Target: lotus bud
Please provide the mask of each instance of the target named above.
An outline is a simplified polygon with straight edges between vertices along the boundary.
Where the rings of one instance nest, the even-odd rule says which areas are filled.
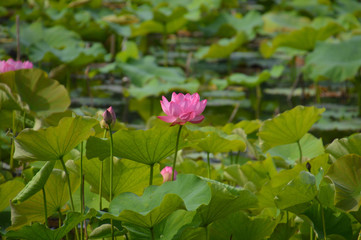
[[[172,181],[172,174],[173,168],[169,166],[165,166],[167,167],[163,168],[161,172],[160,172],[163,177],[163,183],[168,181]],[[175,171],[174,176],[174,180],[176,179],[177,171]]]

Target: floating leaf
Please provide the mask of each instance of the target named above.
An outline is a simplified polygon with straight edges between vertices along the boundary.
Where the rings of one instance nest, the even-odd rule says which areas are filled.
[[[298,141],[309,131],[313,124],[321,118],[321,114],[326,110],[324,108],[320,109],[314,107],[310,107],[298,106],[277,116],[272,119],[265,121],[261,127],[258,134],[262,142],[262,147],[264,151],[276,146],[294,143]]]
[[[336,191],[335,202],[335,206],[344,210],[347,211],[351,210],[356,211],[360,207],[361,193],[361,156],[353,154],[349,154],[337,159],[331,166],[327,173],[327,174],[332,180],[335,185]]]
[[[74,148],[90,136],[92,127],[98,123],[96,120],[88,117],[82,117],[78,116],[74,118],[68,117],[62,119],[59,123],[57,127],[50,127],[46,129],[41,129],[36,131],[31,129],[25,129],[15,138],[15,149],[14,158],[18,160],[27,161],[32,161],[36,160],[41,161],[52,161],[59,160],[62,158]]]
[[[267,81],[271,76],[268,70],[266,70],[255,76],[251,76],[240,73],[235,73],[229,76],[228,81],[232,84],[238,84],[243,85],[247,87],[255,87],[259,85],[263,82]]]

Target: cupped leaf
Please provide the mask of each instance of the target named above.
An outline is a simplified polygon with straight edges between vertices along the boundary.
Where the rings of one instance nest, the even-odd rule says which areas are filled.
[[[46,182],[50,175],[51,174],[56,162],[54,161],[49,161],[41,168],[39,172],[34,176],[30,182],[28,182],[24,189],[12,200],[12,203],[17,204],[23,202],[35,194],[43,188]]]
[[[327,174],[332,180],[335,185],[336,191],[335,202],[335,206],[342,209],[346,211],[356,211],[360,208],[361,194],[361,156],[353,154],[349,154],[342,157],[336,160],[331,166],[327,173]]]
[[[0,109],[3,110],[23,110],[27,109],[27,106],[25,102],[24,104],[21,100],[20,96],[17,94],[12,92],[9,86],[3,83],[0,83]]]
[[[4,210],[5,208],[9,206],[9,204],[10,200],[16,196],[16,194],[18,194],[24,186],[23,182],[18,179],[14,179],[12,180],[11,180],[1,184],[0,187],[0,196],[1,194],[0,201],[0,212]]]
[[[109,209],[109,214],[105,213],[101,218],[112,218],[143,227],[150,228],[161,222],[166,217],[176,210],[181,209],[186,209],[190,211],[195,211],[199,206],[210,203],[211,193],[208,184],[195,175],[180,175],[177,176],[177,180],[172,182],[167,182],[160,186],[151,186],[145,189],[144,194],[140,197],[132,193],[123,193],[112,200]]]
[[[44,207],[43,194],[42,192],[38,192],[27,200],[19,204],[10,204],[11,208],[11,218],[12,226],[7,230],[15,230],[20,228],[24,225],[27,225],[33,222],[44,222]],[[58,211],[63,208],[70,198],[69,195],[67,182],[65,172],[58,169],[54,169],[44,187],[45,189],[47,204],[47,212],[48,216],[50,216]],[[74,174],[70,174],[71,190],[74,192],[79,185],[79,176]]]
[[[314,123],[318,121],[321,117],[321,115],[325,110],[324,108],[320,109],[314,107],[310,107],[298,106],[277,116],[272,119],[265,121],[261,127],[258,134],[262,142],[261,145],[264,151],[276,146],[294,143],[300,140],[310,129]]]
[[[43,117],[55,112],[63,112],[70,106],[70,98],[64,86],[60,85],[56,80],[50,79],[46,73],[39,69],[21,69],[23,70],[12,71],[0,74],[0,83],[3,83],[9,86],[12,90],[13,94],[18,94],[22,100],[22,105],[27,104],[30,111],[38,116]],[[25,106],[25,110],[27,110]]]
[[[36,160],[41,161],[51,161],[60,160],[64,155],[68,153],[79,144],[90,136],[92,127],[98,123],[96,120],[88,117],[82,117],[78,116],[74,118],[68,117],[62,119],[56,127],[50,127],[46,129],[35,130],[29,129],[24,130],[15,138],[15,149],[14,158],[18,160],[27,161],[32,161]]]
[[[261,121],[259,120],[250,120],[252,121],[246,120],[244,120],[236,124],[228,123],[221,129],[230,135],[235,129],[240,128],[244,130],[244,131],[247,135],[256,131],[260,128],[261,124]]]
[[[129,159],[143,164],[152,165],[159,162],[174,153],[177,138],[178,128],[158,125],[148,130],[120,130],[113,134],[113,153],[116,157]],[[86,154],[89,159],[97,157],[102,160],[109,156],[109,140],[105,140],[98,138],[90,137],[87,144],[87,150]],[[186,144],[181,137],[179,144],[179,150]]]
[[[149,184],[149,178],[150,170],[149,166],[125,159],[114,159],[113,168],[113,185],[114,187],[113,192],[114,196],[113,197],[125,192],[130,192],[138,195],[142,195],[144,190]],[[99,194],[100,172],[102,162],[97,159],[89,159],[91,160],[84,159],[83,169],[85,181],[89,183],[91,187],[91,191]],[[110,191],[110,186],[109,177],[103,177],[102,182],[102,196],[109,201]],[[163,179],[159,173],[159,165],[154,166],[153,179],[153,185],[159,185],[162,183]],[[78,161],[74,162],[70,160],[69,165],[70,170],[80,174],[80,162]],[[103,161],[103,175],[106,176],[110,171],[110,162],[108,157],[107,159]]]
[[[329,79],[333,81],[340,82],[354,77],[357,73],[361,65],[361,51],[357,48],[353,47],[361,44],[361,36],[355,36],[348,40],[343,41],[338,43],[334,43],[322,42],[318,44],[313,52],[308,55],[306,59],[305,72],[308,76],[315,80],[321,79],[321,77]]]
[[[270,217],[253,217],[247,216],[243,211],[239,211],[229,215],[225,218],[217,221],[212,224],[210,228],[210,240],[219,240],[240,239],[255,240],[264,239],[270,236],[273,231],[277,225],[278,221]]]
[[[334,140],[332,143],[327,146],[326,151],[326,152],[330,154],[331,159],[334,161],[339,158],[349,154],[356,154],[361,156],[361,147],[360,149],[361,141],[361,134],[358,133],[350,136],[346,138],[338,139]]]
[[[63,225],[61,227],[54,230],[47,227],[43,224],[35,223],[30,226],[25,226],[17,231],[9,231],[6,235],[7,239],[19,239],[32,240],[35,238],[38,240],[60,240],[80,222],[95,216],[96,212],[93,208],[85,215],[75,212],[70,212],[68,213]]]
[[[115,226],[110,225],[112,224],[102,224],[102,225],[94,229],[89,235],[89,239],[99,239],[110,238],[112,237],[112,233],[114,237],[119,236],[120,236],[124,235],[127,231],[124,229],[121,230],[121,231]],[[113,233],[112,232],[112,227],[113,229]]]

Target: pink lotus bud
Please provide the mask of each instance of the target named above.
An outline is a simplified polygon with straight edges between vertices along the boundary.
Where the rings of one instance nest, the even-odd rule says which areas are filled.
[[[112,126],[115,124],[116,120],[116,116],[114,111],[111,106],[102,114],[103,118],[103,122],[104,120],[103,125],[105,125],[101,127],[105,127],[108,128],[109,124]]]
[[[160,172],[163,177],[163,183],[168,181],[172,181],[172,174],[173,168],[169,166],[164,167],[161,171],[162,172]],[[174,176],[174,180],[176,179],[177,171],[175,171]]]
[[[199,93],[195,93],[191,95],[188,93],[185,95],[181,93],[177,94],[173,92],[171,101],[170,102],[162,95],[161,106],[164,112],[168,116],[158,116],[158,118],[166,122],[171,123],[171,127],[177,124],[183,125],[187,122],[195,123],[199,123],[203,121],[204,117],[201,113],[203,112],[207,104],[207,100],[200,101]]]

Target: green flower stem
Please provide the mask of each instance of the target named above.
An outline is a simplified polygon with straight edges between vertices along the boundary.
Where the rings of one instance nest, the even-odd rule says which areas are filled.
[[[262,90],[260,84],[256,86],[256,111],[255,116],[256,114],[256,119],[259,119],[260,117],[260,112],[262,97]]]
[[[302,151],[300,143],[300,140],[297,141],[297,142],[299,150],[299,154],[300,152],[299,157],[299,163],[302,164],[302,159],[303,155],[302,157]]]
[[[99,210],[102,210],[102,191],[103,175],[103,167],[104,163],[105,162],[101,161],[100,173],[99,188]],[[103,138],[106,138],[107,130],[106,128],[104,131]]]
[[[15,148],[15,144],[16,128],[16,112],[17,111],[13,110],[12,121],[12,132],[13,136],[11,140],[11,145],[10,162],[10,169],[13,170],[14,168],[14,161],[13,157]]]
[[[150,229],[151,233],[151,239],[154,240],[155,240],[154,230],[152,226]]]
[[[44,186],[42,189],[43,194],[44,210],[45,224],[46,228],[48,226],[47,219],[48,219],[47,212],[47,207],[46,194]]]
[[[111,124],[109,124],[109,128],[110,142],[110,176],[110,198],[109,196],[110,201],[108,202],[111,202],[113,198],[113,139],[112,135]],[[111,218],[111,230],[112,240],[114,240],[114,228],[113,221]]]
[[[150,175],[149,182],[149,186],[151,186],[153,182],[153,172],[154,164],[151,164],[150,167]]]
[[[167,39],[167,35],[166,24],[164,24],[163,27],[164,27],[163,36],[163,43],[164,59],[164,66],[167,67],[168,65],[168,52]]]
[[[210,158],[209,157],[210,153],[208,152],[207,151],[207,156],[208,170],[208,177],[210,180],[211,176],[211,171]]]
[[[80,160],[80,182],[81,180],[80,189],[80,198],[81,204],[80,202],[81,209],[81,213],[83,216],[84,210],[84,184],[83,167],[83,142],[81,142],[81,146],[80,147],[81,151]],[[80,239],[83,240],[83,222],[81,222],[80,229]]]
[[[70,180],[70,176],[65,164],[64,159],[63,161],[63,156],[60,160],[64,170],[66,174],[68,188],[71,204],[71,208],[74,213],[75,211],[74,202],[73,200],[71,187]],[[77,229],[75,228],[76,239],[79,239],[79,235]]]
[[[326,240],[326,228],[325,221],[324,210],[321,202],[318,198],[317,195],[315,198],[319,204],[321,208],[322,225],[323,228],[324,240]]]
[[[310,228],[310,240],[313,240],[313,229],[311,225]]]
[[[66,174],[68,189],[68,190],[70,197],[72,211],[75,211],[74,203],[73,201],[71,188],[70,179],[69,173],[65,165],[63,158],[60,159],[60,160],[64,170]]]
[[[174,175],[175,171],[176,163],[178,148],[179,140],[182,127],[182,125],[179,125],[179,128],[177,137],[176,146],[175,150],[173,163],[172,176],[172,181],[174,181]]]

